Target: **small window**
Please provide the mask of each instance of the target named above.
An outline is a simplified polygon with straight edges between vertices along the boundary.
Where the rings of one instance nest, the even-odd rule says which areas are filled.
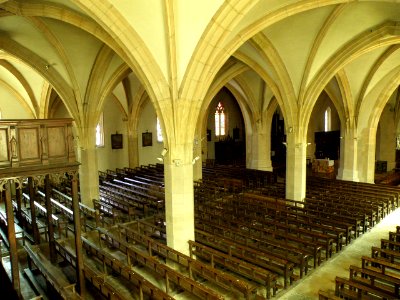
[[[158,116],[157,118],[157,141],[159,142],[163,142],[162,128],[161,127],[160,122]]]
[[[226,131],[226,116],[224,110],[224,108],[221,102],[219,102],[216,108],[215,115],[215,135],[218,136],[224,136]]]
[[[324,115],[324,131],[326,132],[331,131],[331,109],[332,108],[328,107],[325,112]]]
[[[96,127],[96,147],[104,147],[104,118],[103,111],[100,116],[99,121]]]

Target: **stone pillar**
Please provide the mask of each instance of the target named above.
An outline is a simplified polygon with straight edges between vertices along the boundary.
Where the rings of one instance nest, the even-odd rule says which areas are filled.
[[[138,134],[129,128],[128,129],[128,152],[129,166],[130,168],[134,168],[139,166],[138,144]]]
[[[201,141],[198,141],[194,148],[193,158],[192,162],[193,166],[193,180],[196,181],[202,179],[202,148]]]
[[[76,273],[77,283],[76,283],[78,292],[84,299],[85,291],[85,279],[83,273],[84,264],[83,260],[82,247],[81,233],[80,216],[79,204],[78,193],[78,182],[77,175],[74,171],[71,175],[72,175],[72,208],[73,212],[74,232],[75,241],[76,257]]]
[[[341,137],[340,152],[340,165],[338,171],[337,179],[351,181],[355,181],[355,182],[359,181],[358,172],[358,159],[357,142],[357,138],[356,133],[352,132],[347,132]]]
[[[288,133],[287,138],[287,143],[286,145],[287,149],[286,160],[286,198],[288,199],[302,201],[304,200],[306,192],[306,152],[307,142],[296,142],[295,133]]]
[[[250,154],[251,157],[250,162],[250,168],[258,170],[271,171],[273,170],[272,166],[271,157],[271,146],[270,135],[263,132],[259,133],[254,133],[252,136],[252,150]]]
[[[7,223],[8,224],[7,229],[7,235],[9,243],[10,252],[11,270],[11,274],[12,284],[14,289],[22,300],[20,289],[20,282],[18,260],[18,254],[16,238],[14,220],[13,208],[12,204],[11,191],[11,184],[10,179],[6,184],[6,199],[5,203]]]
[[[194,206],[193,183],[193,166],[192,161],[193,146],[192,143],[179,147],[173,147],[176,149],[170,149],[164,159],[165,188],[166,214],[167,245],[185,254],[189,255],[188,240],[194,240]]]
[[[80,150],[80,163],[81,163],[79,175],[79,181],[81,200],[82,203],[90,207],[93,207],[93,199],[99,199],[99,180],[98,171],[97,156],[96,149],[94,143],[92,145],[88,145],[88,147]]]
[[[355,139],[356,139],[358,146],[358,154],[362,161],[358,165],[359,174],[358,172],[360,182],[373,183],[375,178],[375,163],[376,141],[376,128],[364,128],[361,132]]]

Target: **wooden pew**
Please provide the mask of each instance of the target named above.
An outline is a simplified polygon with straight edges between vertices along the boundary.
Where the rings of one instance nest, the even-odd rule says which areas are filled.
[[[113,206],[100,200],[92,199],[93,203],[94,209],[99,211],[111,217],[111,224],[115,224],[115,223],[119,222],[121,211]],[[103,222],[106,221],[102,217],[103,223],[109,223],[107,222]]]
[[[219,231],[221,235],[229,237],[235,235],[244,237],[245,240],[251,239],[255,240],[257,238],[265,242],[279,244],[287,248],[296,247],[298,251],[303,252],[302,248],[314,257],[314,268],[321,263],[321,250],[326,246],[321,244],[312,242],[304,239],[293,236],[275,232],[273,229],[260,228],[252,227],[247,224],[238,222],[231,220],[228,225],[226,220],[219,219],[215,220],[206,220],[197,218],[195,221],[195,227],[198,229],[215,233]]]
[[[100,218],[100,216],[99,211],[84,204],[80,202],[79,203],[79,207],[81,214],[81,218],[83,222],[84,229],[86,232],[88,227],[90,231],[98,226],[99,226]],[[70,209],[72,208],[72,197],[63,193],[54,187],[52,190],[53,195],[56,200],[54,201],[57,201]]]
[[[9,249],[9,243],[7,235],[7,228],[8,226],[6,214],[4,211],[0,211],[0,229],[2,229],[1,232],[0,230],[1,238],[4,242]],[[16,239],[17,241],[21,240],[23,245],[25,245],[25,232],[18,224],[14,224],[15,226],[15,233]],[[0,250],[0,253],[1,255],[1,251]]]
[[[379,299],[384,298],[388,299],[392,299],[394,297],[390,294],[377,290],[372,287],[347,279],[339,277],[335,277],[335,295],[342,298],[349,299],[365,299],[374,299],[376,298],[365,298],[369,296],[376,297],[380,297],[376,299]]]
[[[400,251],[400,242],[397,242],[386,239],[381,239],[381,248],[384,249],[388,249],[398,251]]]
[[[28,263],[30,267],[33,262],[37,268],[47,281],[54,289],[60,296],[63,299],[82,299],[75,291],[75,284],[71,284],[64,279],[63,280],[63,276],[58,276],[52,273],[49,269],[55,270],[55,268],[49,263],[46,264],[44,260],[39,257],[43,256],[38,254],[38,247],[32,247],[24,246],[25,250],[28,255]]]
[[[135,287],[140,300],[146,299],[144,297],[152,297],[152,299],[163,300],[173,300],[173,298],[155,286],[149,281],[134,271],[127,268],[122,270],[121,275]],[[83,272],[87,280],[93,283],[94,287],[101,291],[103,295],[107,296],[111,294],[111,297],[106,299],[125,299],[125,297],[117,291],[115,293],[111,293],[115,291],[106,280],[107,274],[100,272],[84,262],[84,268]],[[56,243],[56,248],[59,254],[74,267],[76,267],[76,258],[74,253],[66,248],[64,240],[58,240]],[[99,251],[104,255],[97,258],[100,259],[106,257],[109,262],[113,260],[110,254]]]
[[[244,261],[223,253],[214,249],[193,241],[189,241],[189,245],[190,255],[191,258],[196,257],[196,259],[202,258],[202,260],[207,260],[213,268],[214,267],[219,264],[224,268],[229,270],[235,273],[262,284],[266,287],[267,293],[267,299],[270,299],[271,295],[271,288],[273,292],[272,293],[275,297],[277,288],[276,281],[276,275],[264,269],[251,264]]]
[[[375,258],[379,258],[386,259],[393,263],[395,262],[400,263],[400,251],[397,251],[383,248],[373,247],[375,246],[371,247],[371,257]]]
[[[363,284],[385,293],[390,294],[392,298],[400,298],[399,290],[400,284],[400,278],[397,278],[368,269],[362,268],[356,266],[350,265],[350,274],[349,279],[358,283]]]
[[[297,201],[291,200],[274,198],[258,195],[248,193],[244,193],[243,197],[238,201],[242,202],[256,204],[253,210],[265,213],[277,219],[280,215],[286,217],[290,215],[296,218],[307,219],[312,218],[314,223],[319,225],[324,224],[335,228],[339,227],[345,230],[346,244],[350,242],[354,232],[355,237],[360,232],[361,222],[362,220],[354,218],[347,218],[326,210],[320,211],[304,208],[305,203],[301,201]],[[341,242],[338,235],[336,239],[340,249],[341,246]],[[261,209],[265,206],[265,210]],[[337,230],[336,234],[340,234]]]
[[[194,280],[179,273],[151,256],[148,255],[133,247],[126,242],[114,236],[106,230],[98,228],[98,230],[102,239],[125,254],[127,255],[128,266],[134,261],[150,269],[164,278],[166,287],[166,293],[170,293],[170,283],[173,283],[190,293],[202,299],[222,299],[222,297],[210,289],[200,284]],[[93,243],[86,239],[83,239],[85,248],[89,243],[91,248],[97,247]]]
[[[362,268],[372,270],[379,273],[391,276],[398,278],[400,278],[400,264],[394,263],[391,262],[385,259],[379,258],[374,258],[366,256],[362,256],[361,261],[362,259]]]
[[[280,275],[283,275],[284,279],[284,287],[286,288],[289,281],[292,282],[298,279],[298,276],[294,274],[294,265],[300,268],[300,279],[305,274],[307,274],[308,266],[308,256],[299,255],[298,253],[292,254],[288,251],[285,252],[284,248],[280,249],[282,252],[260,250],[237,243],[231,239],[218,236],[196,229],[195,232],[196,241],[202,244],[213,248],[228,255],[258,266]]]
[[[282,233],[286,237],[290,238],[291,237],[302,238],[306,241],[323,244],[325,249],[326,259],[331,257],[333,249],[333,237],[318,230],[309,230],[301,225],[301,227],[297,226],[295,227],[285,222],[280,222],[275,215],[269,218],[264,214],[262,212],[261,216],[257,216],[257,212],[250,211],[251,215],[249,216],[246,209],[236,209],[235,204],[229,201],[228,205],[215,207],[214,205],[206,205],[198,206],[195,212],[197,215],[200,214],[202,219],[220,219],[227,224],[238,221],[244,226],[246,222],[248,227],[253,228],[266,230],[269,232],[273,231],[274,234]],[[337,236],[336,242],[337,249],[342,243],[342,236]],[[251,220],[251,225],[247,220]]]
[[[32,228],[32,222],[31,211],[28,209],[23,209],[21,213],[21,217],[23,218],[22,223],[25,227],[29,227]],[[44,234],[46,241],[47,239],[47,225],[41,221],[37,219],[36,218],[36,222],[39,234]],[[47,214],[46,209],[36,201],[34,201],[35,208],[37,209],[35,213],[45,217]],[[57,226],[59,232],[61,232],[62,228],[64,228],[65,224],[64,222],[57,217],[53,215],[52,216],[53,224]],[[30,198],[28,194],[24,193],[22,193],[22,199],[25,204],[25,208],[27,202],[29,203]],[[32,242],[33,240],[34,239],[30,237],[28,233],[24,235],[29,238]]]
[[[120,192],[131,195],[133,197],[130,199],[136,199],[133,201],[138,201],[142,203],[146,203],[147,207],[151,207],[155,209],[158,214],[164,207],[164,199],[162,199],[152,194],[148,191],[144,191],[138,190],[118,184],[111,182],[106,181],[105,183],[104,181],[104,186],[110,187]],[[135,206],[134,202],[131,206]]]
[[[396,232],[389,232],[389,240],[396,242],[400,242],[400,233]]]
[[[204,244],[211,246],[213,245],[219,245],[219,250],[224,249],[220,246],[224,241],[228,242],[227,246],[231,245],[237,251],[231,251],[232,255],[245,260],[249,262],[260,266],[266,268],[279,274],[287,274],[285,281],[285,287],[290,277],[292,281],[296,279],[291,273],[293,269],[291,263],[296,262],[300,270],[300,277],[303,273],[307,273],[308,265],[308,259],[313,255],[303,249],[302,249],[276,241],[262,239],[250,237],[237,233],[223,235],[218,231],[207,231],[196,228],[195,232],[197,240]],[[281,266],[281,271],[277,271],[278,266]]]
[[[116,187],[105,185],[100,187],[100,196],[104,197],[106,201],[110,202],[116,207],[127,212],[129,216],[137,217],[142,218],[150,214],[150,206],[147,200],[143,198],[143,196],[134,194],[123,190]]]
[[[241,293],[245,299],[255,299],[257,287],[252,284],[243,281],[234,276],[211,267],[185,255],[167,246],[131,229],[125,225],[119,225],[119,234],[124,237],[127,241],[132,240],[140,243],[148,249],[150,255],[154,255],[155,253],[184,267],[188,268],[189,274],[195,274],[200,277],[206,279],[222,288]],[[138,224],[134,224],[135,228]]]
[[[321,290],[319,290],[318,294],[319,300],[340,300],[343,298],[337,297],[334,293],[334,291],[332,292],[325,291]]]
[[[100,201],[110,205],[122,211],[127,214],[129,222],[130,221],[132,217],[133,218],[138,215],[136,211],[136,207],[133,206],[127,201],[122,197],[120,197],[114,193],[111,192],[109,193],[101,189],[100,191],[99,200]]]

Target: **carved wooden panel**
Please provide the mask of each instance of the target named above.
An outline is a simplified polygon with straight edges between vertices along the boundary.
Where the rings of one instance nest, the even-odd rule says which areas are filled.
[[[40,161],[40,144],[39,127],[19,127],[18,130],[19,152],[20,152],[19,158],[21,162],[33,162]]]
[[[49,158],[58,157],[66,157],[67,155],[66,142],[65,129],[64,125],[59,127],[48,127],[47,129],[48,145],[48,152]]]
[[[6,128],[0,128],[0,163],[1,165],[5,164],[9,164],[10,160],[9,151],[9,144],[8,129]]]
[[[72,132],[72,119],[35,119],[31,120],[0,120],[0,170],[10,167],[14,169],[29,167],[36,170],[41,166],[45,168],[56,165],[65,164],[65,165],[76,164],[74,138]]]

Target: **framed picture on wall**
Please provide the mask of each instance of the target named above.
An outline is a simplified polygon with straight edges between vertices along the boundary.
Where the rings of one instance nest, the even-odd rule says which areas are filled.
[[[122,134],[115,133],[117,134],[111,134],[111,141],[112,149],[122,149],[123,147],[123,138]]]
[[[142,145],[143,147],[152,146],[152,133],[150,132],[144,132],[146,133],[142,133]]]

